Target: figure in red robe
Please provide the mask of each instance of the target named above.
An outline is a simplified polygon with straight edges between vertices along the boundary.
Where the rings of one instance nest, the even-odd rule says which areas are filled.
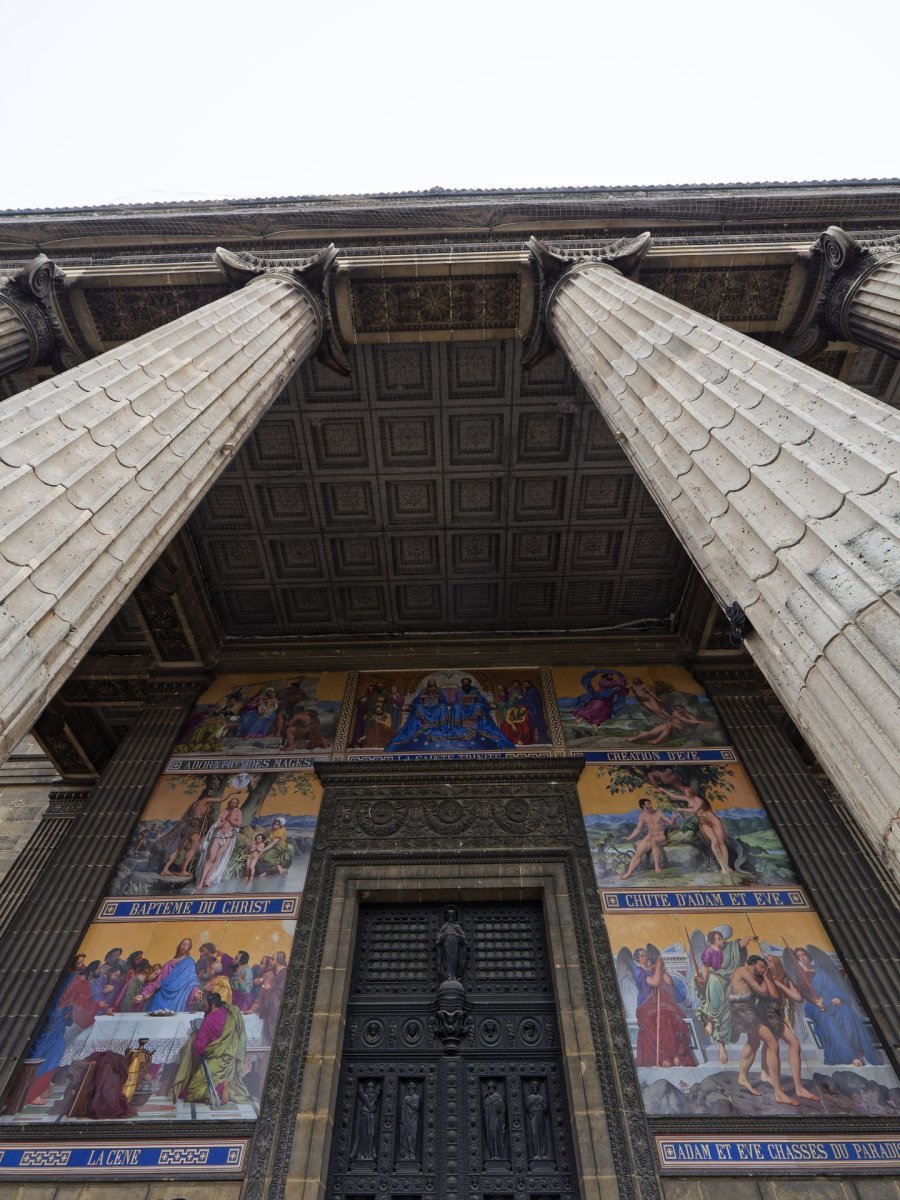
[[[634,952],[632,972],[638,992],[638,1003],[636,1014],[638,1025],[637,1048],[635,1062],[638,1067],[684,1067],[696,1065],[691,1046],[690,1031],[675,997],[673,980],[666,969],[662,956],[658,955],[652,965],[647,948],[640,948]]]

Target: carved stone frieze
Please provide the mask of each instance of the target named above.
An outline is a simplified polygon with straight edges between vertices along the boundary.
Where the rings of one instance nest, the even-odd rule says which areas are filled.
[[[423,332],[446,329],[474,332],[485,328],[515,330],[519,319],[519,275],[509,275],[493,278],[434,279],[394,278],[385,281],[351,280],[349,290],[354,329],[357,334],[396,332]]]
[[[186,282],[157,286],[127,287],[82,287],[80,292],[100,339],[105,343],[120,343],[154,330],[229,293],[231,289],[226,283],[195,284]]]
[[[96,678],[76,676],[68,681],[60,691],[59,698],[64,704],[72,706],[90,706],[98,704],[129,704],[142,703],[147,694],[148,682],[146,677],[131,676],[108,678]]]
[[[50,803],[42,815],[42,819],[67,818],[73,818],[80,817],[85,811],[91,794],[90,790],[82,790],[78,791],[50,791],[48,798]]]
[[[468,785],[468,794],[422,795],[417,788],[402,797],[373,801],[365,786],[344,789],[333,813],[333,830],[316,838],[322,848],[336,843],[347,849],[371,847],[373,839],[382,844],[425,848],[458,839],[464,831],[468,839],[477,841],[487,839],[497,846],[514,846],[529,841],[542,845],[564,845],[569,835],[568,822],[560,799],[555,795],[536,795],[532,784],[513,784],[503,787],[501,795],[486,802]]]
[[[741,265],[733,263],[719,267],[709,264],[694,267],[659,269],[653,267],[651,258],[641,269],[640,279],[643,284],[716,320],[731,324],[754,328],[759,324],[776,325],[780,319],[788,297],[795,267],[788,265]]]

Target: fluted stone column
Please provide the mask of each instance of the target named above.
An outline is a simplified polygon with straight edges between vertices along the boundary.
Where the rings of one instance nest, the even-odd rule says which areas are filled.
[[[881,847],[900,800],[900,604],[895,593],[900,577],[900,415],[886,405],[652,291],[601,263],[564,264],[539,246],[535,248],[544,268],[546,324],[700,571],[724,607],[737,603],[749,619],[748,649],[875,845]],[[546,286],[554,269],[563,273],[550,288]]]
[[[900,1052],[900,918],[896,887],[863,852],[847,823],[810,774],[802,760],[774,720],[762,695],[718,677],[717,671],[700,669],[699,676],[726,726],[732,742],[766,806],[782,841],[799,867],[818,914],[822,918],[895,1056]]]
[[[844,307],[843,325],[850,340],[866,345],[878,347],[896,356],[900,356],[900,255],[880,262],[859,278],[848,294]]]
[[[319,286],[335,254],[333,246],[302,270],[269,272],[220,251],[222,267],[246,287],[11,399],[1,406],[0,439],[0,752],[6,755],[34,723],[41,710],[215,480],[299,364],[320,344],[325,309],[311,288]]]

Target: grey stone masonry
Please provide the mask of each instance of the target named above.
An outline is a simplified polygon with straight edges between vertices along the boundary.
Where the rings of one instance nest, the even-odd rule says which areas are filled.
[[[896,356],[900,356],[900,256],[885,260],[863,276],[847,297],[844,319],[847,334],[854,341],[883,349]]]
[[[303,359],[319,345],[323,323],[322,308],[294,272],[259,274],[241,289],[10,399],[3,405],[0,444],[0,757],[5,756],[31,728],[44,706],[194,508]]]
[[[751,624],[745,644],[879,852],[896,827],[900,767],[900,604],[895,591],[900,577],[900,412],[652,291],[603,264],[577,264],[557,281],[547,301],[547,325],[650,491],[723,607],[738,603]],[[892,841],[891,868],[900,874],[899,833]]]

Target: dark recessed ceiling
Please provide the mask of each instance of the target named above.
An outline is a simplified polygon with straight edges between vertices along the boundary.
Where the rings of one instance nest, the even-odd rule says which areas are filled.
[[[352,354],[353,375],[345,381],[313,361],[304,365],[191,519],[189,527],[225,635],[233,638],[426,631],[579,629],[670,616],[690,572],[686,556],[562,357],[557,355],[529,375],[521,370],[521,342],[496,342],[357,347]]]

